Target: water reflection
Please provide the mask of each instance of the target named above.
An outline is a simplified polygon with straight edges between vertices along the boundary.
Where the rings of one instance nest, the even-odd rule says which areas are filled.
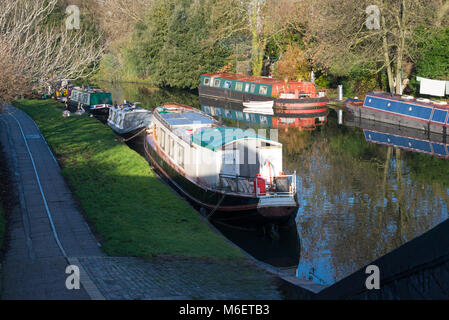
[[[231,125],[246,128],[278,128],[279,141],[283,143],[283,165],[287,172],[297,171],[300,206],[296,220],[297,232],[301,241],[301,250],[297,272],[299,277],[325,284],[332,284],[374,260],[427,231],[448,218],[449,190],[449,161],[442,158],[449,149],[445,137],[414,135],[406,129],[400,129],[352,121],[342,126],[337,124],[337,116],[333,110],[330,114],[307,117],[300,115],[287,118],[274,114],[243,113],[243,106],[220,101],[204,101],[193,94],[160,90],[153,91],[125,85],[115,92],[111,89],[114,97],[142,102],[144,106],[149,108],[165,102],[176,102],[197,107]],[[248,236],[243,232],[233,231],[221,228],[229,238],[263,260],[272,263],[290,264],[294,260],[299,258],[298,254],[293,254],[298,238],[296,234],[276,243],[269,239],[259,240],[260,234]]]

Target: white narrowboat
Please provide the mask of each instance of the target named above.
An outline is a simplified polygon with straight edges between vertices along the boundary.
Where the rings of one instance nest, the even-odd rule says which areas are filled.
[[[144,144],[146,156],[156,169],[184,195],[200,207],[204,208],[207,215],[215,219],[230,220],[248,218],[252,221],[263,221],[267,222],[284,221],[296,214],[298,206],[296,182],[296,174],[284,175],[282,167],[282,144],[259,135],[251,129],[246,131],[238,128],[226,127],[210,116],[194,108],[173,104],[159,106],[153,112],[153,123],[147,130]]]

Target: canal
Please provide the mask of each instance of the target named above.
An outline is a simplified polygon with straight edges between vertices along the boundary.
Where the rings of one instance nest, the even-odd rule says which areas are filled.
[[[227,124],[244,128],[277,128],[279,140],[283,145],[284,170],[290,172],[296,171],[300,205],[295,224],[281,228],[274,233],[267,229],[246,230],[233,226],[217,224],[216,227],[232,241],[257,258],[278,267],[294,267],[298,277],[326,285],[330,285],[432,228],[448,218],[449,190],[449,161],[438,154],[438,146],[448,149],[449,144],[444,137],[426,137],[421,133],[375,124],[346,119],[343,125],[338,125],[336,113],[331,109],[327,117],[313,120],[296,117],[285,118],[267,115],[249,114],[243,115],[239,106],[218,102],[202,100],[192,92],[175,90],[149,89],[137,84],[119,84],[99,83],[98,85],[112,92],[114,100],[120,103],[125,99],[135,102],[139,101],[144,108],[151,108],[163,103],[174,102],[194,106],[221,119]],[[140,147],[138,142],[131,146],[138,151]]]

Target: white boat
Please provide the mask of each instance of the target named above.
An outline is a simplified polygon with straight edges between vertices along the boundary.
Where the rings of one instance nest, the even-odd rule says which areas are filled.
[[[270,115],[274,115],[274,113],[273,109],[266,109],[248,108],[244,108],[242,111],[245,113],[259,114]]]
[[[109,111],[109,116],[107,122],[110,127],[117,133],[121,135],[137,133],[139,129],[141,130],[152,124],[152,111],[145,109],[139,107],[134,104],[130,103],[125,100],[124,104],[117,106],[111,107]]]
[[[238,128],[226,127],[210,116],[194,108],[172,104],[157,107],[153,113],[153,125],[147,128],[145,143],[145,154],[154,167],[184,195],[217,219],[236,220],[242,221],[246,219],[268,221],[284,221],[297,212],[298,205],[296,191],[296,174],[284,175],[282,165],[282,144],[259,135],[252,130],[244,131]]]
[[[268,109],[270,108],[272,109],[274,105],[274,100],[270,100],[266,101],[253,101],[243,102],[243,106],[247,108]]]

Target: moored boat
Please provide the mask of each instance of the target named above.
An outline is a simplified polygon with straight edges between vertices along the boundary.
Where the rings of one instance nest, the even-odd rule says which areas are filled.
[[[111,93],[105,91],[100,89],[86,88],[74,87],[71,92],[68,100],[68,104],[75,107],[79,108],[83,108],[87,111],[93,113],[108,113],[111,106],[112,108],[112,97]]]
[[[286,175],[282,173],[282,144],[258,135],[253,131],[244,131],[238,128],[226,127],[216,120],[197,109],[178,105],[165,105],[155,109],[153,113],[153,125],[148,128],[144,144],[147,157],[159,172],[167,179],[184,195],[199,206],[207,210],[207,214],[222,220],[234,219],[256,221],[285,221],[296,213],[298,205],[296,194],[296,174]]]
[[[272,100],[268,100],[270,101],[255,101],[243,102],[243,106],[247,108],[266,109],[272,109],[274,105],[274,101]]]
[[[397,125],[435,133],[446,134],[449,126],[449,107],[445,101],[433,101],[429,99],[417,98],[410,96],[405,96],[393,95],[383,92],[373,92],[366,95],[365,100],[352,99],[348,99],[345,104],[346,108],[353,116]]]
[[[258,101],[273,101],[275,110],[293,110],[314,113],[318,113],[325,109],[328,103],[328,99],[324,90],[318,91],[315,85],[310,82],[292,81],[282,80],[265,77],[255,77],[238,74],[228,73],[210,73],[201,76],[201,83],[199,87],[199,92],[200,96],[224,99],[237,102]]]
[[[137,133],[141,130],[151,125],[152,119],[152,112],[149,110],[140,107],[125,100],[123,105],[118,106],[114,106],[109,109],[109,116],[107,120],[107,124],[117,133],[121,135],[131,136]]]

